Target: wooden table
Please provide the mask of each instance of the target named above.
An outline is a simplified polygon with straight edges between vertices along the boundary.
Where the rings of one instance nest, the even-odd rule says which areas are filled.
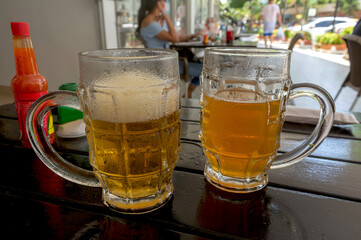
[[[114,212],[105,207],[101,201],[101,189],[81,186],[60,178],[52,172],[37,158],[32,149],[24,149],[19,142],[18,124],[14,104],[0,106],[0,144],[2,173],[0,177],[0,206],[2,235],[15,239],[25,238],[48,239],[210,239],[218,238],[235,239],[361,239],[361,125],[335,126],[330,135],[311,156],[291,167],[269,171],[270,183],[265,189],[256,193],[244,195],[230,194],[217,190],[206,182],[202,173],[205,160],[198,137],[199,125],[199,101],[188,99],[182,101],[182,152],[173,176],[175,190],[173,198],[162,209],[143,215],[125,215]],[[89,168],[87,142],[85,138],[76,139],[57,139],[57,148],[66,159],[85,168]],[[285,123],[282,135],[283,142],[279,153],[286,152],[298,145],[313,128],[307,125]]]

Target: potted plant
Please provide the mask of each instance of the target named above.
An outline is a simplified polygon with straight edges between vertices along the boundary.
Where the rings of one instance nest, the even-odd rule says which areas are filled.
[[[341,39],[344,35],[352,35],[354,28],[354,26],[350,27],[348,27],[343,30],[340,34]]]
[[[322,49],[329,50],[332,48],[334,48],[337,50],[345,50],[347,47],[345,42],[341,37],[341,36],[335,33],[327,33],[316,37],[316,45],[317,47]]]
[[[263,28],[259,28],[258,31],[259,39],[263,39],[264,38],[263,33]]]
[[[309,32],[305,31],[299,31],[296,33],[302,33],[304,37],[303,41],[302,39],[301,39],[297,41],[297,44],[301,44],[302,41],[304,45],[312,45],[312,41],[311,34]],[[295,35],[294,33],[293,35]]]
[[[310,33],[306,31],[302,31],[303,35],[304,35],[304,39],[303,41],[305,45],[312,45],[312,38]]]
[[[288,41],[290,39],[294,36],[293,32],[290,30],[286,29],[284,32],[285,36],[285,40]]]

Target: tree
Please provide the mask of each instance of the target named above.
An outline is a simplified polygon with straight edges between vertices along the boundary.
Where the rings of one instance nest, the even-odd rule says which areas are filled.
[[[250,0],[231,0],[229,6],[230,7],[232,8],[236,8],[241,9],[244,5],[246,2],[250,2]]]
[[[243,17],[243,13],[242,13],[240,8],[231,7],[231,2],[226,2],[228,3],[221,4],[220,7],[220,18],[227,22],[228,23],[230,22],[235,23],[240,19]]]
[[[358,0],[339,0],[339,5],[340,9],[348,15],[351,16],[353,16],[353,11],[358,10],[360,6],[360,4]]]
[[[250,31],[256,19],[258,19],[263,7],[258,0],[231,0],[226,3],[221,4],[220,13],[220,17],[228,22],[232,20],[233,23],[240,19],[244,18],[248,19],[248,23],[247,27]],[[328,3],[332,3],[336,4],[336,0],[273,0],[281,7],[281,13],[284,13],[286,11],[285,6],[288,8],[295,8],[296,12],[297,20],[302,22],[307,22],[308,14],[308,10],[310,7],[317,8],[317,6],[321,6]],[[360,7],[359,0],[339,0],[339,9],[345,13],[350,16],[354,16],[353,13],[355,10],[359,10]]]
[[[259,0],[255,0],[253,1],[249,1],[244,5],[243,10],[247,11],[246,12],[249,17],[248,27],[247,25],[248,30],[251,30],[255,22],[259,17],[261,13],[263,6],[257,1]]]
[[[288,1],[287,5],[289,9],[290,8],[294,8],[297,14],[295,15],[299,17],[297,19],[302,22],[307,22],[308,18],[308,11],[310,7],[315,8],[320,7],[326,4],[332,3],[336,5],[336,0],[286,0],[281,0],[280,8],[281,7],[282,8],[284,4],[284,1]],[[342,11],[348,15],[349,16],[354,16],[353,12],[359,9],[360,5],[359,4],[359,0],[339,0],[339,4],[338,9]],[[282,12],[285,11],[284,9]]]
[[[223,8],[224,9],[220,13],[221,18],[226,19],[224,20],[232,19],[232,22],[237,22],[237,20],[239,20],[243,18],[247,18],[249,20],[247,26],[248,30],[251,30],[253,25],[255,21],[259,16],[260,13],[262,9],[262,5],[257,1],[259,0],[232,0],[227,3],[223,4],[223,7],[221,4],[221,9]]]

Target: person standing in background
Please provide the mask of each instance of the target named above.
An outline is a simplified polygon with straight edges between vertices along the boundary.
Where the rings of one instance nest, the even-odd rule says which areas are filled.
[[[280,9],[278,5],[273,3],[273,0],[269,0],[267,5],[262,9],[261,15],[259,19],[259,23],[263,17],[263,27],[264,31],[263,35],[264,35],[265,46],[267,49],[267,36],[270,40],[270,46],[272,49],[273,31],[275,28],[277,20],[278,20],[280,26],[282,26],[282,21],[280,13]]]

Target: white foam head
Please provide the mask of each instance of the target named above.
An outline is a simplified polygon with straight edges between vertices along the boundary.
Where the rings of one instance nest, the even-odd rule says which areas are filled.
[[[165,81],[157,77],[148,74],[142,73],[130,73],[105,76],[87,89],[88,101],[90,101],[88,108],[92,119],[117,123],[136,122],[140,122],[157,119],[172,113],[179,108],[179,90],[177,85],[172,86]]]

